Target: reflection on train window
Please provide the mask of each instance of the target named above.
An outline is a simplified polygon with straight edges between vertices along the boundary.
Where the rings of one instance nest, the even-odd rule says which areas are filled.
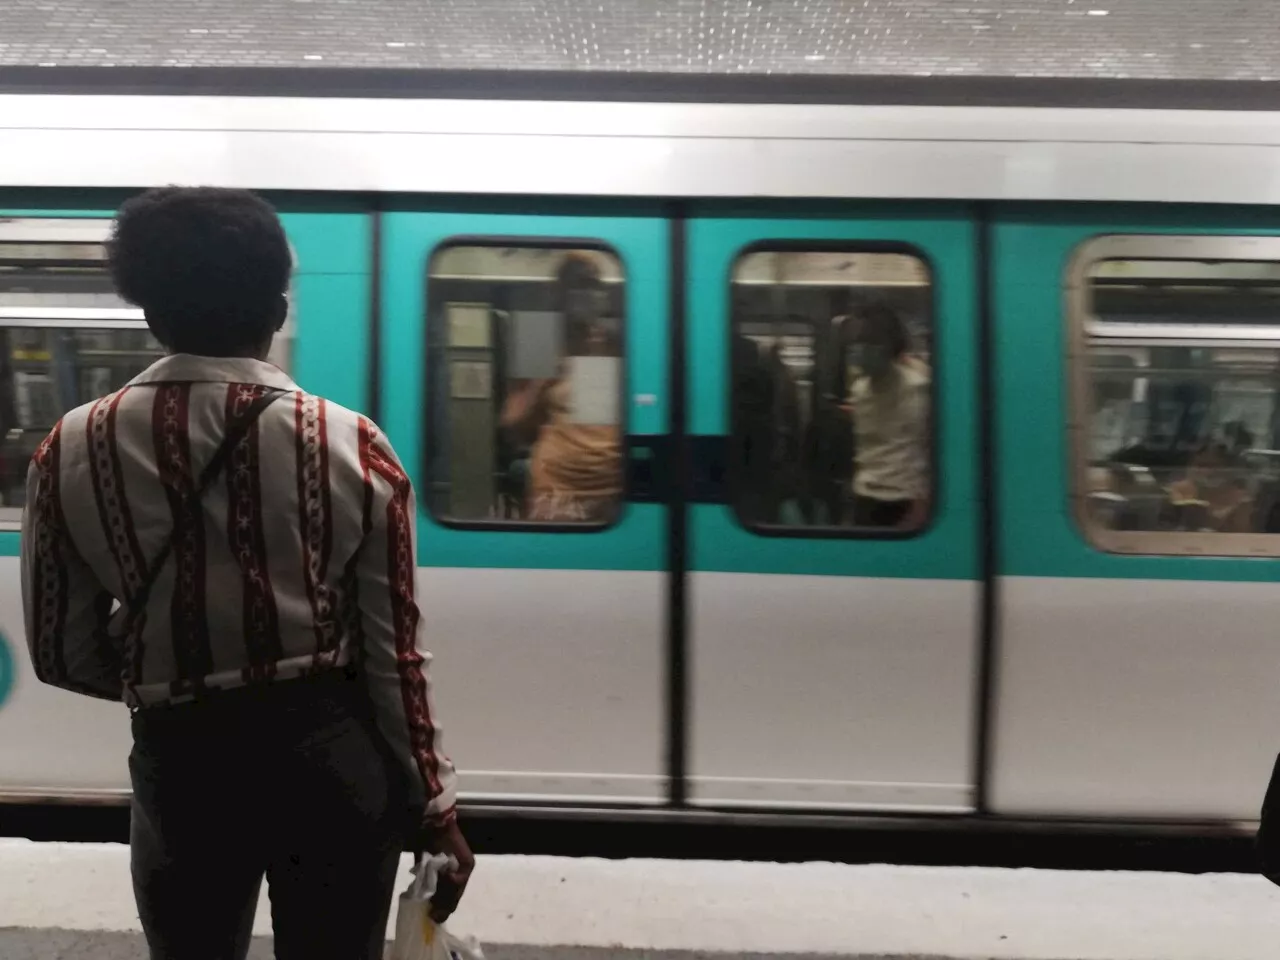
[[[24,503],[27,466],[38,444],[65,412],[119,388],[164,353],[150,334],[138,311],[116,297],[106,272],[103,242],[108,226],[104,221],[46,221],[0,222],[0,522],[18,523]]]
[[[932,495],[931,282],[926,263],[907,253],[774,249],[757,249],[738,258],[732,276],[732,351],[730,479],[735,510],[745,526],[801,533],[821,529],[865,534],[920,531],[929,518]]]
[[[1086,360],[1079,392],[1080,508],[1089,534],[1099,546],[1124,552],[1249,554],[1276,552],[1276,542],[1257,535],[1280,532],[1280,265],[1276,262],[1221,258],[1229,238],[1207,239],[1212,245],[1204,260],[1102,255],[1086,265],[1077,283],[1078,331]],[[1178,252],[1193,254],[1194,245]]]
[[[623,492],[622,417],[624,276],[619,258],[602,249],[530,244],[525,246],[468,243],[444,246],[432,255],[428,281],[428,381],[431,385],[427,445],[428,505],[433,515],[447,522],[534,524],[574,528],[607,526],[619,514]]]

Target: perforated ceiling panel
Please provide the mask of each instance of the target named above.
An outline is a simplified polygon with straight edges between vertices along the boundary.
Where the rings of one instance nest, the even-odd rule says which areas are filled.
[[[0,65],[103,66],[296,66],[746,73],[1168,78],[1202,80],[1262,80],[1280,76],[1280,23],[1275,0],[797,0],[0,0]]]

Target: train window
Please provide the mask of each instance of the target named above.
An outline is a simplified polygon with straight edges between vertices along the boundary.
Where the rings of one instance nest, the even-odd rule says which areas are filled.
[[[895,536],[919,532],[929,520],[933,486],[932,403],[932,305],[930,269],[922,258],[908,251],[761,247],[742,253],[732,271],[731,442],[729,469],[732,502],[739,518],[750,530],[797,535]]]
[[[164,348],[151,336],[141,312],[116,296],[106,268],[106,244],[111,222],[98,219],[0,219],[0,527],[12,529],[20,525],[28,464],[39,443],[65,412],[119,388],[164,354]],[[286,369],[293,323],[292,315],[273,348],[271,359]]]
[[[527,525],[543,530],[602,528],[619,516],[624,487],[622,402],[625,373],[623,359],[624,273],[619,257],[604,248],[585,243],[452,242],[434,251],[428,267],[428,368],[427,503],[432,515],[446,524]]]
[[[0,220],[0,524],[11,529],[21,523],[27,467],[37,445],[65,412],[120,387],[163,353],[137,311],[116,297],[105,268],[105,244],[109,223],[92,220]]]
[[[1073,342],[1073,427],[1076,468],[1073,494],[1075,513],[1093,544],[1117,553],[1241,556],[1280,556],[1280,498],[1280,238],[1111,236],[1089,242],[1077,253],[1068,288]]]

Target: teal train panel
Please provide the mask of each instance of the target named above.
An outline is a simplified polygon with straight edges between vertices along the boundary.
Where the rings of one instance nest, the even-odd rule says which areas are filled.
[[[1064,304],[1064,274],[1076,248],[1095,237],[1120,234],[1280,235],[1280,226],[1273,211],[1235,208],[1079,206],[1036,205],[1004,208],[993,228],[996,400],[996,433],[999,461],[997,484],[1000,504],[999,549],[1001,574],[1009,576],[1231,581],[1274,581],[1280,568],[1274,560],[1243,558],[1124,556],[1106,553],[1090,545],[1073,517],[1069,498],[1071,465],[1068,446],[1067,321]]]
[[[764,216],[750,208],[746,214],[726,215],[717,207],[707,208],[716,214],[689,223],[689,371],[690,433],[720,437],[728,432],[730,419],[728,373],[730,282],[733,265],[744,248],[767,241],[802,241],[821,251],[823,242],[841,245],[904,245],[914,249],[930,266],[934,297],[934,360],[937,481],[933,522],[922,534],[908,539],[765,537],[746,529],[727,506],[699,505],[693,509],[691,524],[693,569],[705,571],[935,579],[970,579],[978,577],[976,379],[976,230],[969,208],[955,205],[843,206],[838,216],[783,216],[793,208],[771,208],[777,215]]]
[[[432,252],[449,241],[487,237],[510,239],[513,244],[541,239],[573,239],[607,245],[618,255],[624,268],[626,315],[627,430],[633,435],[650,436],[666,433],[669,415],[667,306],[668,288],[667,222],[659,216],[602,204],[595,214],[580,205],[565,205],[583,212],[570,215],[536,212],[509,214],[493,212],[492,204],[478,203],[472,208],[458,206],[390,212],[383,216],[382,419],[382,424],[419,490],[424,489],[423,452],[430,390],[425,363],[427,266]],[[419,506],[419,563],[431,567],[544,569],[657,570],[664,568],[665,507],[651,504],[627,504],[615,526],[587,532],[537,532],[506,529],[463,529],[440,524]]]

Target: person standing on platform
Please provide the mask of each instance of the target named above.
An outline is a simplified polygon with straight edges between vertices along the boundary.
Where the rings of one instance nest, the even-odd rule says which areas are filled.
[[[369,419],[305,392],[265,357],[287,316],[291,255],[280,220],[270,205],[246,191],[165,187],[126,202],[114,224],[108,259],[122,298],[138,306],[167,354],[122,389],[66,414],[42,443],[30,467],[21,551],[23,596],[30,654],[40,681],[80,693],[127,703],[133,717],[131,867],[139,914],[153,960],[227,960],[245,957],[263,876],[268,880],[277,957],[288,960],[381,958],[399,856],[406,846],[454,856],[459,868],[443,878],[434,906],[439,920],[454,909],[475,863],[455,819],[456,770],[443,751],[430,688],[423,625],[416,596],[415,490],[387,439]]]

